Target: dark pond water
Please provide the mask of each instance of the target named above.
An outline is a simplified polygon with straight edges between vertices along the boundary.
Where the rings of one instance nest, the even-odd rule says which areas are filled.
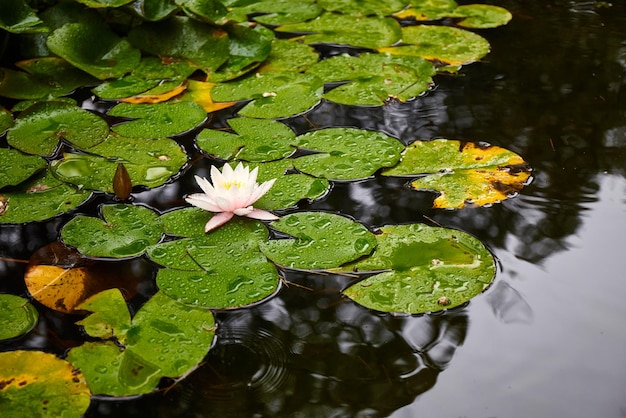
[[[286,121],[300,132],[311,127],[350,126],[384,131],[406,142],[437,137],[485,141],[519,152],[534,168],[534,181],[517,197],[492,207],[451,211],[429,209],[434,195],[408,191],[401,182],[380,179],[336,186],[327,198],[303,208],[341,211],[372,227],[411,222],[433,222],[477,235],[493,252],[501,264],[494,285],[463,308],[445,314],[416,317],[397,317],[373,313],[337,296],[351,279],[290,272],[277,297],[251,308],[215,314],[220,324],[217,342],[201,368],[167,392],[121,402],[93,401],[88,417],[436,417],[506,418],[545,417],[626,417],[626,256],[623,243],[626,231],[626,2],[570,1],[561,0],[535,1],[506,0],[490,2],[510,9],[515,19],[506,27],[481,32],[493,46],[485,61],[467,66],[458,77],[437,76],[437,89],[412,102],[371,109],[360,109],[324,104],[306,116]],[[41,323],[31,335],[0,349],[37,348],[61,354],[81,337],[71,321],[44,310]],[[36,249],[55,239],[63,219],[48,223],[0,229],[0,255],[26,259]],[[208,175],[208,161],[197,161],[177,183],[136,195],[136,200],[161,210],[181,205],[180,197],[194,189],[193,174]],[[23,264],[0,261],[0,292],[23,293]],[[138,260],[128,267],[152,277],[152,268]],[[150,279],[141,290],[146,297],[156,290]]]

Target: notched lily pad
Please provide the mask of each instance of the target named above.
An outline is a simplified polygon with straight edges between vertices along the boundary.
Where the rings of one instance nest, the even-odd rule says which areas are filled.
[[[120,103],[109,111],[108,115],[130,118],[134,119],[114,126],[112,130],[122,136],[138,138],[157,138],[181,134],[194,128],[202,123],[206,117],[206,112],[200,105],[192,102],[181,102],[177,103],[137,104]]]
[[[526,163],[519,155],[500,147],[445,139],[438,139],[430,141],[416,141],[407,147],[400,164],[382,173],[387,176],[409,176],[423,174],[429,175],[413,181],[410,185],[415,189],[424,189],[437,191],[441,194],[435,199],[434,208],[460,208],[469,204],[483,206],[504,200],[516,194],[523,188],[530,176],[530,169]]]
[[[147,247],[158,242],[163,234],[157,214],[150,209],[140,206],[120,204],[103,205],[99,208],[103,219],[82,215],[77,216],[68,222],[61,231],[61,237],[64,243],[78,249],[79,252],[87,256],[94,257],[127,258],[141,255]]]
[[[21,297],[9,294],[0,294],[0,341],[18,337],[28,333],[36,325],[39,316],[37,311],[34,307],[28,300]]]
[[[486,289],[491,283],[495,275],[495,263],[493,257],[478,239],[461,231],[437,227],[431,227],[421,224],[384,226],[376,236],[377,246],[372,256],[344,267],[344,269],[359,272],[380,272],[347,288],[342,293],[365,307],[379,311],[418,314],[449,309],[463,304]]]
[[[279,239],[260,243],[261,250],[269,259],[282,266],[297,269],[326,269],[335,267],[371,253],[377,243],[373,234],[361,224],[345,217],[334,214],[321,212],[299,212],[284,216],[279,220],[271,223],[272,228],[295,238],[293,239]]]
[[[464,17],[458,24],[459,26],[482,29],[489,28],[493,28],[507,24],[512,18],[511,12],[501,7],[491,5],[479,4],[458,6],[454,11],[454,17]]]
[[[31,177],[35,173],[43,169],[47,166],[46,160],[38,156],[26,155],[16,150],[12,149],[0,148],[0,177],[0,189],[10,185],[17,185]]]

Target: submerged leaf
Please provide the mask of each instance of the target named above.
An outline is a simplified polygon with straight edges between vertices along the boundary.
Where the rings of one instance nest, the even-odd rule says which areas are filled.
[[[0,294],[0,341],[18,337],[28,333],[37,323],[39,316],[38,312],[28,300],[11,294]],[[3,398],[0,391],[0,399]]]

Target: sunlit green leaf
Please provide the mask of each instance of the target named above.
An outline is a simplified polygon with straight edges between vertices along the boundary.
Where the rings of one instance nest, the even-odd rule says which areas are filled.
[[[303,22],[317,17],[320,13],[321,9],[314,0],[274,0],[272,1],[259,1],[251,2],[251,4],[239,5],[232,7],[228,16],[237,21],[246,21],[251,14],[255,21],[268,25],[280,25]]]
[[[37,311],[33,305],[27,300],[18,296],[7,294],[0,294],[0,341],[18,337],[27,333],[36,325],[39,316]],[[2,396],[0,393],[0,400]]]
[[[68,362],[57,357],[53,354],[36,351],[28,351],[18,350],[0,353],[0,381],[3,383],[0,388],[0,403],[2,407],[2,413],[3,417],[79,418],[85,413],[90,403],[90,391],[81,372],[77,370]]]
[[[413,18],[419,21],[439,19],[450,16],[457,7],[457,3],[453,0],[409,0],[410,7],[393,15],[401,19]]]
[[[342,292],[347,296],[368,308],[386,312],[398,312],[414,314],[438,311],[459,306],[480,293],[489,286],[495,276],[495,262],[490,253],[478,239],[462,231],[419,224],[386,226],[381,228],[381,233],[376,236],[377,246],[372,256],[351,265],[353,271],[363,272],[386,270],[353,285]]]
[[[387,47],[398,41],[401,37],[400,25],[393,18],[375,17],[364,17],[325,13],[315,19],[307,22],[280,26],[276,30],[280,32],[299,33],[308,33],[297,38],[308,44],[323,43],[342,44],[373,49]]]
[[[211,91],[216,85],[216,83],[202,82],[190,79],[186,81],[187,86],[184,92],[173,100],[173,102],[182,101],[187,101],[197,103],[204,109],[206,113],[210,113],[234,106],[237,102],[214,102],[211,96]]]
[[[134,0],[76,0],[76,1],[85,5],[91,8],[106,8],[108,7],[113,8],[120,7],[133,1]]]
[[[46,42],[51,51],[63,58],[75,66],[99,79],[116,78],[130,72],[138,65],[140,58],[140,51],[132,47],[127,40],[119,37],[114,33],[101,27],[80,23],[68,23],[51,33]]]
[[[113,126],[112,130],[122,136],[138,138],[156,138],[181,134],[194,128],[203,122],[206,117],[206,112],[200,105],[192,102],[181,102],[177,103],[135,104],[120,103],[111,109],[108,114],[112,116],[124,117],[134,119]]]
[[[145,20],[150,21],[154,21],[163,20],[180,9],[170,0],[136,0],[129,5],[135,13]]]
[[[32,9],[27,4],[24,0],[2,0],[0,3],[0,29],[3,29],[13,33],[24,33],[47,32],[48,28],[43,23]]]
[[[16,150],[3,148],[0,148],[0,176],[0,189],[9,185],[17,185],[30,177],[36,172],[45,168],[47,164],[45,159],[37,156],[26,155]]]
[[[501,7],[491,5],[477,4],[460,6],[454,10],[454,17],[465,17],[457,25],[469,28],[478,28],[482,29],[487,28],[493,28],[507,24],[512,18],[511,12]]]
[[[100,206],[102,219],[94,217],[81,215],[73,218],[64,226],[61,232],[61,238],[68,245],[75,247],[84,255],[94,257],[126,258],[141,255],[147,247],[159,241],[162,235],[161,227],[156,213],[146,207],[123,204],[114,204]]]
[[[321,212],[298,212],[284,216],[279,220],[271,223],[272,228],[291,236],[296,239],[278,239],[260,243],[261,250],[269,259],[282,266],[298,269],[326,269],[336,267],[370,253],[374,249],[376,242],[375,236],[361,224],[342,216],[334,214]]]
[[[60,138],[64,138],[79,149],[87,149],[104,140],[109,132],[109,127],[104,119],[88,111],[73,105],[61,102],[41,102],[33,105],[21,113],[7,135],[7,140],[10,145],[26,153],[41,155],[50,155],[55,151]]]
[[[354,180],[369,177],[381,168],[394,166],[400,159],[400,154],[405,147],[399,141],[383,133],[351,128],[328,128],[310,132],[299,136],[295,144],[299,148],[316,152],[296,158],[293,163],[298,170],[314,176],[335,180]]]
[[[323,91],[323,81],[316,76],[289,72],[264,72],[235,81],[216,85],[210,93],[216,102],[237,101],[250,99],[251,101],[239,111],[239,115],[256,118],[264,118],[268,119],[286,117],[298,114],[310,109],[320,101]]]
[[[226,31],[186,17],[174,17],[158,22],[145,22],[132,30],[129,34],[129,39],[132,44],[143,51],[162,57],[170,57],[188,61],[194,66],[208,73],[212,73],[228,60],[230,51],[228,35]]]
[[[0,194],[0,223],[22,223],[45,220],[71,210],[89,198],[91,191],[78,190],[73,186],[59,181],[46,171],[31,180],[21,184],[17,190]]]
[[[271,120],[262,120],[247,118],[231,118],[228,123],[238,135],[222,131],[212,130],[203,130],[196,139],[199,147],[204,151],[215,157],[228,160],[235,159],[249,161],[270,161],[286,157],[295,151],[293,144],[296,137],[295,133],[287,126],[279,122]]]
[[[259,68],[257,72],[303,72],[318,61],[319,55],[314,48],[302,43],[280,39],[274,39],[272,42],[272,49],[270,55],[262,64]]]
[[[328,11],[352,15],[366,16],[371,15],[386,16],[398,11],[405,7],[407,4],[408,0],[324,0],[318,0],[319,6]]]
[[[62,160],[53,161],[52,170],[57,177],[66,182],[74,184],[84,189],[113,192],[113,180],[118,163],[123,163],[129,174],[133,185],[141,185],[149,187],[156,187],[162,185],[171,177],[176,174],[187,161],[187,157],[182,148],[173,140],[166,138],[155,139],[137,138],[128,138],[111,135],[102,143],[90,149],[90,154],[65,153]]]
[[[6,68],[0,69],[0,95],[6,97],[17,99],[46,99],[55,98],[70,93],[77,88],[95,82],[94,78],[79,70],[62,59],[55,57],[46,57],[14,63],[21,71],[17,71]]]
[[[318,76],[326,82],[332,82],[349,81],[331,90],[323,96],[328,100],[349,105],[382,105],[391,98],[405,101],[419,95],[430,88],[435,69],[431,63],[419,57],[404,57],[385,54],[374,54],[364,53],[357,57],[342,55],[323,60],[311,67],[307,72]]]
[[[464,30],[445,26],[419,25],[419,26],[402,27],[402,45],[379,49],[380,52],[387,52],[394,55],[417,56],[430,60],[436,60],[451,65],[459,65],[471,63],[479,60],[489,52],[490,46],[487,40],[477,34]]]
[[[482,206],[507,199],[523,188],[530,175],[530,169],[519,155],[500,147],[443,139],[429,141],[416,141],[407,147],[400,164],[381,173],[388,176],[413,176],[421,174],[430,174],[412,182],[411,186],[416,189],[434,190],[440,193],[434,203],[435,208],[460,208],[468,204]]]
[[[221,1],[217,0],[173,0],[188,16],[213,24],[221,25],[225,23],[226,17],[228,10]]]

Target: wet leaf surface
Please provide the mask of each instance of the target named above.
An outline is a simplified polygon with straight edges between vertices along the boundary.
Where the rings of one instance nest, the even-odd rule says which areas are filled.
[[[371,253],[377,243],[374,235],[361,224],[342,216],[334,214],[321,212],[299,212],[284,216],[280,220],[270,223],[272,228],[291,236],[296,239],[281,239],[262,242],[260,248],[267,257],[279,265],[297,269],[326,269],[335,267]]]
[[[2,107],[0,107],[0,135],[4,134],[9,128],[13,126],[13,118],[11,112],[8,111]]]
[[[182,102],[178,103],[136,104],[121,103],[109,110],[109,115],[130,118],[134,119],[114,126],[112,130],[120,135],[135,138],[159,138],[181,134],[194,128],[203,122],[206,117],[206,111],[199,105],[192,102]]]
[[[228,17],[237,21],[246,21],[250,15],[257,22],[267,25],[280,25],[303,22],[314,18],[318,16],[322,10],[314,0],[274,0],[272,1],[238,2],[230,10]]]
[[[17,185],[26,180],[37,172],[44,169],[47,164],[44,158],[36,156],[26,155],[14,149],[0,148],[0,160],[3,164],[0,164],[0,189],[9,185]]]
[[[9,294],[0,294],[0,341],[18,337],[28,333],[37,323],[39,315],[36,309],[28,300],[21,297]],[[3,397],[0,394],[0,399]]]
[[[355,272],[384,271],[346,288],[343,293],[354,301],[377,311],[415,314],[440,311],[461,305],[480,293],[489,286],[495,275],[495,263],[493,257],[478,239],[462,231],[419,224],[383,226],[380,234],[376,235],[377,245],[372,256],[349,266]]]
[[[272,49],[269,56],[258,69],[258,72],[303,72],[316,63],[319,59],[319,55],[314,48],[308,45],[298,42],[281,39],[274,39],[272,42]]]
[[[376,0],[318,0],[318,5],[327,11],[352,15],[367,16],[371,15],[386,16],[403,9],[408,2],[404,0],[388,0],[384,1]]]
[[[0,353],[0,399],[3,415],[9,417],[19,417],[23,416],[47,418],[66,417],[81,417],[86,411],[90,403],[90,392],[87,386],[83,375],[68,362],[58,358],[55,355],[38,351],[28,351],[19,350]]]
[[[407,19],[412,18],[418,21],[435,20],[450,16],[457,7],[457,3],[453,0],[410,0],[409,7],[394,14],[394,16],[403,19]]]
[[[469,28],[478,28],[480,29],[493,28],[507,24],[512,18],[511,12],[501,7],[491,5],[477,4],[472,4],[470,5],[463,5],[455,9],[454,14],[455,17],[465,17],[460,21],[459,21],[457,25]]]
[[[48,30],[32,8],[30,8],[24,0],[3,0],[0,6],[0,28],[12,33],[28,33],[45,32]]]
[[[231,107],[237,103],[235,102],[214,102],[211,96],[211,91],[216,84],[217,83],[203,82],[189,79],[187,82],[187,88],[182,94],[175,99],[175,101],[187,101],[197,103],[204,109],[207,114]]]

